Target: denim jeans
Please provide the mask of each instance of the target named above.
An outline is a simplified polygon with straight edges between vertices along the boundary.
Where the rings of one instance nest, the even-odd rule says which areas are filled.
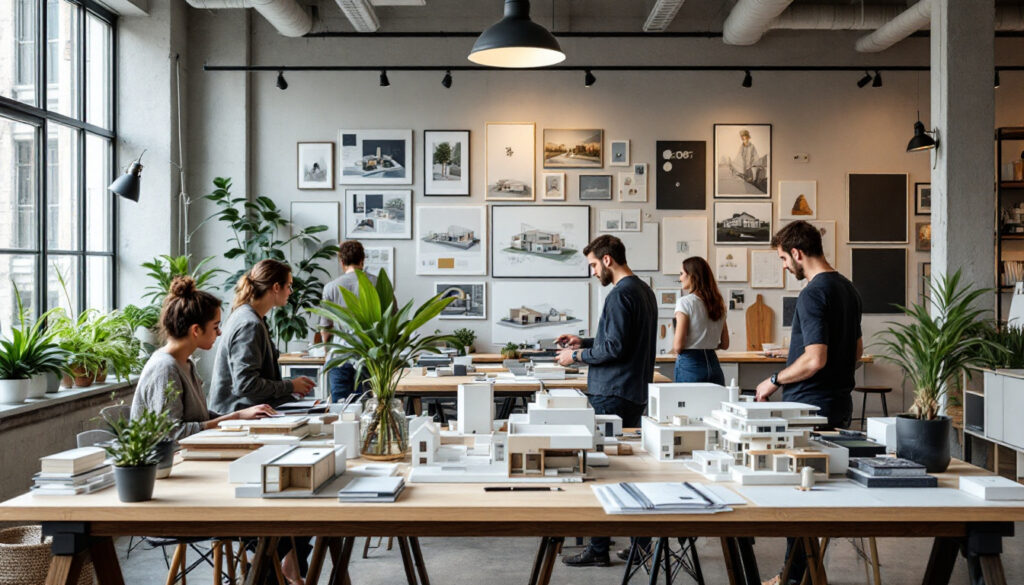
[[[674,373],[674,382],[679,383],[687,382],[691,383],[704,382],[725,385],[724,375],[715,351],[710,349],[700,350],[685,350],[677,356]]]
[[[641,426],[641,418],[646,410],[647,405],[635,403],[620,397],[614,396],[591,394],[589,398],[591,405],[594,409],[596,414],[615,414],[622,418],[624,428],[634,428]],[[598,554],[607,554],[610,546],[610,537],[592,537],[589,544],[591,551]]]
[[[356,390],[356,371],[354,366],[349,363],[345,363],[330,370],[328,377],[331,394],[331,399],[333,403],[338,403],[344,401],[350,394],[357,393],[361,393],[365,388],[365,378],[360,385],[360,389]]]

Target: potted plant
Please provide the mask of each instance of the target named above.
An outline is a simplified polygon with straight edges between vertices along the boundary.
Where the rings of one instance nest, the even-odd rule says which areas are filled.
[[[152,353],[159,344],[159,337],[157,331],[157,327],[161,310],[161,305],[152,304],[145,307],[139,307],[135,305],[128,305],[122,310],[122,314],[129,324],[135,337],[141,344],[147,355]]]
[[[114,437],[110,444],[104,447],[113,460],[115,480],[120,501],[125,502],[140,502],[152,499],[158,464],[164,454],[159,447],[177,425],[177,421],[173,420],[167,410],[145,410],[140,415],[133,418],[121,416],[106,421]],[[171,383],[165,390],[168,396],[165,403],[174,402],[177,392]]]
[[[933,318],[924,304],[918,303],[909,308],[902,306],[897,307],[910,319],[907,323],[887,322],[888,328],[880,333],[881,345],[888,351],[882,358],[896,364],[914,385],[914,402],[907,414],[897,415],[897,456],[925,465],[929,473],[945,471],[950,461],[949,441],[951,418],[940,414],[943,396],[954,387],[967,367],[980,363],[978,356],[981,347],[995,348],[995,344],[981,335],[977,325],[986,310],[974,307],[975,300],[990,291],[983,289],[972,290],[960,284],[961,274],[957,272],[931,281],[931,299],[937,316]]]
[[[331,342],[322,345],[332,357],[324,366],[329,369],[350,361],[356,361],[357,377],[368,379],[372,397],[365,406],[362,423],[361,452],[368,459],[393,460],[402,458],[407,450],[408,432],[407,421],[400,401],[395,399],[395,390],[407,367],[411,366],[421,353],[438,353],[437,344],[442,341],[456,342],[452,336],[421,335],[417,331],[442,311],[452,301],[435,296],[414,310],[412,299],[399,309],[395,302],[393,287],[385,271],[381,270],[374,286],[364,272],[358,271],[358,296],[343,288],[341,290],[345,305],[324,301],[310,312],[331,320],[337,328],[331,330]]]
[[[519,346],[513,342],[508,342],[501,348],[500,353],[503,358],[508,359],[518,359],[520,356]]]
[[[468,355],[474,352],[473,344],[476,338],[476,334],[473,330],[466,328],[461,328],[454,330],[452,335],[456,340],[457,346],[460,351],[460,355]]]
[[[40,398],[46,393],[46,373],[61,373],[66,369],[68,354],[56,344],[54,334],[43,329],[46,319],[53,311],[49,311],[29,326],[26,310],[23,305],[18,289],[15,284],[14,289],[18,318],[18,325],[12,327],[9,338],[0,339],[0,403],[21,403],[27,398]]]

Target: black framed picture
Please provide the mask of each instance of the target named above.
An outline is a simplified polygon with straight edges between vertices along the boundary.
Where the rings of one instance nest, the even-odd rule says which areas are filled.
[[[931,215],[931,192],[930,183],[915,183],[915,215],[924,216]]]

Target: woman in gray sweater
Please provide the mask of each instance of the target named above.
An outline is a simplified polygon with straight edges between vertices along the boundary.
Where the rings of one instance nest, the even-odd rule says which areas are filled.
[[[147,410],[168,410],[172,418],[180,422],[171,438],[178,439],[215,427],[222,420],[259,418],[276,412],[267,405],[263,404],[221,416],[207,409],[202,381],[190,356],[198,349],[210,350],[220,333],[220,301],[210,293],[197,290],[193,278],[177,276],[171,284],[168,296],[164,300],[161,316],[161,325],[167,340],[163,347],[154,352],[146,364],[138,381],[130,415],[134,418]],[[174,387],[173,399],[169,400],[168,385]]]

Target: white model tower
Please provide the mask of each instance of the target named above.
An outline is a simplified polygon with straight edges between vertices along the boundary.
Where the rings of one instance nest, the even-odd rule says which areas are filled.
[[[495,414],[492,383],[473,383],[471,384],[459,384],[457,394],[457,430],[459,434],[467,435],[474,434],[490,434],[493,430],[493,422]]]

